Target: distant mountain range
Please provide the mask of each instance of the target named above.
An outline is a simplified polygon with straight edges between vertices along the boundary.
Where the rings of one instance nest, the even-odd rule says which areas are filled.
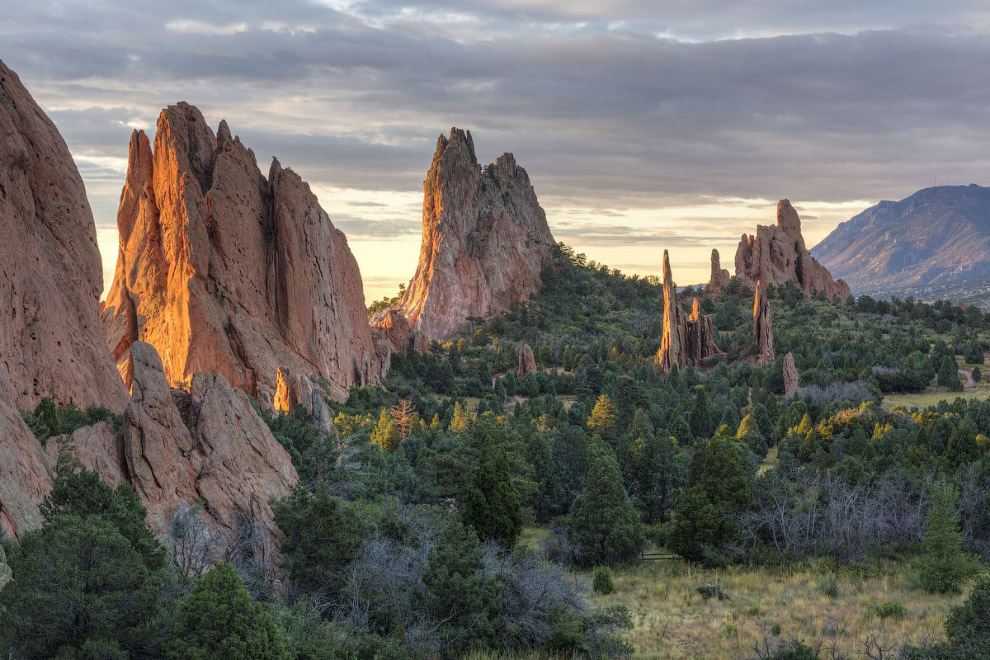
[[[900,201],[883,201],[841,224],[810,252],[835,276],[843,278],[850,286],[854,294],[911,295],[921,299],[948,297],[964,299],[970,294],[985,293],[990,282],[990,188],[973,184],[966,186],[941,186],[923,189]]]

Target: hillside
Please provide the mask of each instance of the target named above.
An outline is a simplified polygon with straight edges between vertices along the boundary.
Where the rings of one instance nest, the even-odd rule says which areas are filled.
[[[932,287],[938,288],[962,280],[984,279],[990,276],[990,188],[972,184],[968,186],[942,186],[923,189],[900,201],[883,201],[841,224],[810,252],[835,276],[846,280],[855,294],[913,295],[925,299],[935,298],[925,292]]]

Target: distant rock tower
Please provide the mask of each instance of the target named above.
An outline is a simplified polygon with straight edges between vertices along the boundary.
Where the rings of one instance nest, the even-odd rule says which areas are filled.
[[[718,297],[728,286],[730,282],[730,275],[728,270],[720,268],[720,256],[717,249],[713,249],[711,255],[711,274],[709,283],[705,288],[705,295],[712,297]]]
[[[693,298],[691,315],[686,319],[676,299],[676,288],[672,280],[668,253],[665,249],[663,260],[663,284],[664,304],[663,331],[660,348],[657,355],[657,362],[666,373],[676,364],[680,369],[690,363],[696,366],[702,366],[708,359],[726,355],[715,345],[712,318],[701,314],[699,299]]]
[[[768,298],[762,281],[757,281],[753,310],[754,324],[754,339],[756,363],[760,365],[764,365],[774,362],[776,358],[772,321],[772,314]]]

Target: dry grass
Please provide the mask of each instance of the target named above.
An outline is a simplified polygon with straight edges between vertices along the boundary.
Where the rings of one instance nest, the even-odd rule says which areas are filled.
[[[823,584],[832,575],[823,565],[811,564],[795,568],[771,568],[702,570],[677,560],[650,562],[614,570],[616,593],[594,598],[598,605],[624,604],[629,608],[635,625],[627,639],[637,647],[636,658],[654,660],[753,658],[753,645],[779,625],[779,639],[834,640],[846,653],[857,653],[868,636],[873,632],[889,642],[916,642],[941,637],[946,613],[962,599],[934,596],[909,588],[906,568],[892,563],[866,577],[845,571],[835,575],[839,594],[830,598]],[[895,601],[907,608],[904,618],[882,620],[870,613],[870,606]],[[718,582],[729,598],[704,600],[695,588],[700,584]]]
[[[987,372],[987,378],[973,384],[972,388],[967,388],[959,392],[952,392],[949,388],[932,385],[922,392],[884,395],[883,407],[888,410],[899,405],[903,406],[909,410],[915,406],[921,409],[935,405],[944,400],[952,403],[958,396],[964,399],[982,399],[990,397],[990,366],[969,364],[962,361],[962,358],[957,358],[958,367],[962,371],[971,373],[974,367],[979,366],[982,372]],[[961,373],[960,378],[963,382],[967,381],[967,376]]]

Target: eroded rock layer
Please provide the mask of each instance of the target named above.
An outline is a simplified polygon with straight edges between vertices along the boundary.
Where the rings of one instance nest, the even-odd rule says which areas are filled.
[[[809,254],[804,242],[799,215],[787,199],[779,201],[777,208],[777,224],[773,226],[758,226],[756,235],[742,235],[735,257],[736,278],[744,285],[755,289],[757,282],[762,282],[763,286],[780,286],[793,281],[808,297],[820,291],[830,298],[837,296],[844,298],[850,295],[850,288],[842,279],[834,280],[828,270]]]
[[[160,353],[169,384],[188,384],[193,372],[218,372],[232,385],[265,400],[275,392],[279,368],[325,378],[337,398],[345,398],[348,386],[376,383],[382,370],[367,323],[361,275],[343,234],[336,229],[305,182],[273,159],[267,178],[260,172],[254,156],[222,121],[215,136],[195,107],[180,102],[161,111],[153,149],[144,132],[136,131],[130,140],[128,172],[117,216],[120,244],[116,274],[102,313],[105,333],[123,379],[130,385],[132,373],[131,345],[139,340],[151,343]]]
[[[416,343],[416,336],[436,341],[448,337],[469,317],[482,317],[504,313],[514,304],[526,300],[540,289],[542,269],[550,263],[554,240],[526,171],[517,164],[512,154],[506,153],[482,170],[477,159],[471,133],[453,128],[448,138],[441,135],[424,186],[423,229],[420,259],[414,277],[395,310],[406,320],[413,338],[399,335],[400,325],[382,313],[375,316],[374,324],[387,330],[394,347],[400,351]]]
[[[755,289],[753,314],[754,320],[754,347],[756,364],[765,365],[774,362],[776,358],[772,320],[772,314],[768,297],[761,281],[758,281]]]
[[[5,387],[17,408],[32,408],[44,397],[52,397],[58,404],[101,405],[120,413],[126,403],[126,394],[102,336],[99,318],[99,297],[103,289],[102,266],[96,239],[96,229],[83,183],[66,145],[53,123],[40,109],[14,72],[0,62],[0,217],[4,231],[0,246],[0,299],[5,319],[0,324],[0,368],[7,376]]]
[[[689,363],[698,366],[704,365],[709,359],[726,355],[718,347],[715,342],[712,317],[701,314],[699,300],[694,297],[690,315],[686,317],[677,300],[676,287],[672,280],[668,253],[665,249],[663,260],[663,280],[664,310],[661,346],[657,355],[657,362],[665,372],[669,372],[675,364],[681,369]]]
[[[711,256],[711,271],[710,280],[705,289],[705,294],[709,296],[716,297],[720,295],[728,286],[730,282],[730,275],[728,270],[720,268],[720,256],[717,249],[713,249]]]
[[[52,476],[46,456],[40,444],[20,415],[9,394],[3,373],[0,371],[0,537],[15,538],[26,532],[41,526],[42,521],[39,506],[52,487]]]

